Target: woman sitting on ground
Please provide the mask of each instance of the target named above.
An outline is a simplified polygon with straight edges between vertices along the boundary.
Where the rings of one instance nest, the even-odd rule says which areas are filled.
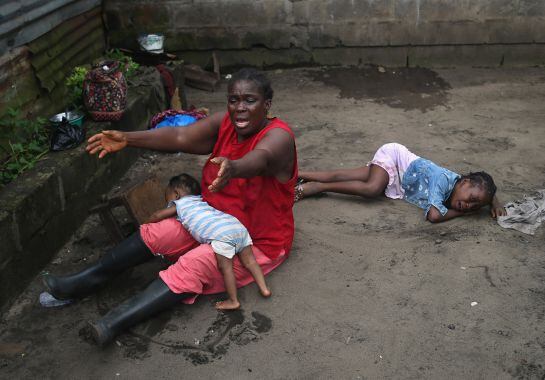
[[[273,91],[265,75],[253,69],[244,69],[234,74],[228,85],[227,113],[218,113],[184,128],[165,128],[134,132],[104,131],[90,138],[87,148],[90,154],[98,154],[100,158],[128,147],[144,148],[160,151],[211,155],[202,171],[202,197],[211,206],[235,217],[247,228],[254,243],[253,250],[256,260],[266,275],[281,264],[290,253],[294,232],[294,226],[292,209],[297,172],[296,150],[293,133],[287,124],[279,119],[267,117],[272,101]],[[223,279],[213,250],[209,244],[198,244],[175,218],[168,218],[156,223],[145,224],[134,234],[109,251],[94,264],[80,272],[69,276],[44,276],[44,282],[51,294],[58,298],[75,298],[85,296],[121,271],[150,259],[155,255],[161,255],[174,263],[165,270],[160,272],[158,278],[139,294],[112,310],[98,321],[90,324],[91,332],[96,342],[102,345],[110,341],[119,333],[138,322],[179,302],[193,303],[197,295],[225,292]],[[249,284],[253,278],[236,257],[232,263],[238,287]]]

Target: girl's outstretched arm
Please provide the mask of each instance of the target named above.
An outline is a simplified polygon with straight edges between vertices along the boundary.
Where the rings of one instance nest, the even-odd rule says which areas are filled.
[[[167,218],[173,217],[177,215],[176,208],[175,206],[171,206],[164,209],[159,210],[153,213],[146,222],[147,223],[155,223]]]
[[[438,223],[450,220],[457,217],[469,214],[470,213],[465,213],[452,209],[448,209],[447,213],[443,216],[438,209],[433,206],[431,206],[427,214],[427,220],[431,222],[432,223]]]

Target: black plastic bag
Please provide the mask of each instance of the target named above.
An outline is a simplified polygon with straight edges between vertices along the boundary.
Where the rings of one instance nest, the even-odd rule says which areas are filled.
[[[63,120],[63,122],[55,127],[52,134],[50,145],[50,151],[61,151],[74,148],[81,144],[85,138],[85,131],[83,127],[70,124]]]

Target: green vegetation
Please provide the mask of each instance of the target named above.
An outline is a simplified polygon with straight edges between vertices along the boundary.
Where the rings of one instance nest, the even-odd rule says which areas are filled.
[[[28,120],[23,118],[19,109],[9,108],[0,119],[0,186],[4,186],[16,178],[23,172],[32,168],[49,150],[50,133],[47,127],[47,120],[43,118],[37,118],[33,120]],[[87,66],[76,66],[65,80],[65,84],[67,88],[67,107],[77,110],[83,111],[83,84],[85,77],[89,70]],[[131,57],[126,55],[117,49],[107,51],[105,58],[118,61],[126,79],[134,76],[139,66]]]
[[[67,87],[68,91],[68,104],[72,106],[75,110],[81,110],[83,103],[83,82],[88,71],[86,67],[78,66],[73,69],[71,74],[66,78],[65,83]]]
[[[139,64],[135,62],[131,57],[125,54],[118,49],[111,49],[106,54],[106,58],[113,60],[119,61],[126,79],[128,79],[134,75],[136,71],[140,66]]]
[[[49,133],[46,127],[47,121],[43,118],[38,118],[35,120],[30,120],[22,119],[19,110],[10,108],[0,121],[0,141],[4,142],[0,146],[0,156],[2,160],[0,164],[0,185],[4,185],[10,182],[24,171],[33,167],[49,150]]]

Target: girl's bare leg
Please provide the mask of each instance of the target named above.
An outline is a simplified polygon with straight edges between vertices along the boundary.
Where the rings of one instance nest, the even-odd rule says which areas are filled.
[[[223,275],[226,291],[228,295],[228,299],[224,301],[217,302],[215,306],[217,310],[234,310],[239,308],[240,306],[237,295],[236,281],[235,276],[233,270],[233,266],[232,259],[229,259],[221,255],[217,254],[216,255],[218,266]]]
[[[367,180],[350,180],[334,182],[308,182],[301,185],[303,189],[303,195],[305,198],[323,192],[331,192],[352,195],[356,195],[371,198],[379,196],[384,193],[384,191],[389,181],[389,175],[384,169],[376,165],[371,165],[369,168],[369,175]]]
[[[248,246],[239,253],[239,258],[243,265],[252,275],[255,280],[260,292],[263,297],[270,297],[272,293],[271,292],[266,283],[265,278],[262,271],[253,254],[252,247]]]
[[[370,171],[370,167],[366,166],[362,167],[350,169],[342,169],[326,171],[299,171],[298,176],[302,179],[306,181],[323,182],[340,182],[356,180],[363,181],[367,181],[369,177]]]

